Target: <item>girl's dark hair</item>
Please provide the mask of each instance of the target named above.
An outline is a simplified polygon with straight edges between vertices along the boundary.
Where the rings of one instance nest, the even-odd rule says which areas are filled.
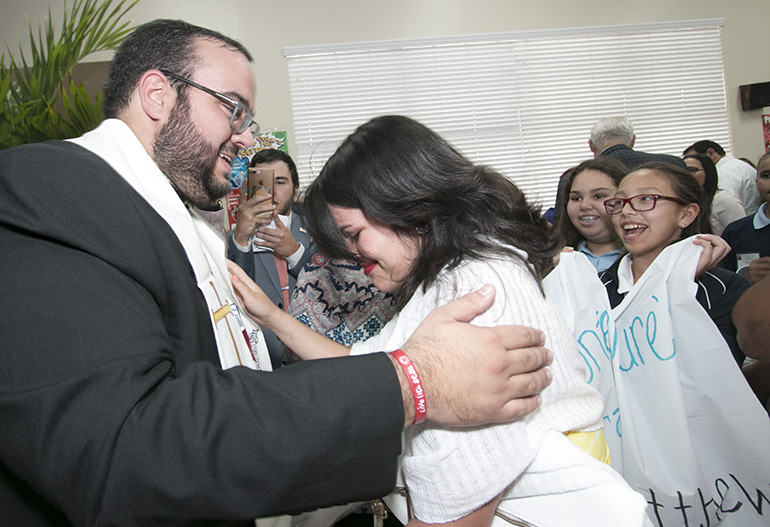
[[[682,168],[671,164],[658,162],[650,162],[636,167],[632,173],[644,169],[655,171],[669,182],[673,189],[675,196],[682,201],[683,205],[696,204],[700,209],[696,219],[688,226],[682,230],[680,239],[684,239],[696,234],[708,234],[712,233],[710,222],[710,204],[707,200],[705,191],[690,173]]]
[[[567,178],[566,182],[562,187],[559,201],[560,205],[560,212],[553,233],[554,237],[560,244],[575,247],[585,239],[572,223],[567,213],[567,207],[569,203],[569,195],[574,181],[579,174],[587,170],[595,170],[608,176],[614,183],[616,187],[629,171],[628,166],[613,158],[601,156],[594,159],[584,161],[574,168]]]
[[[559,219],[565,208],[563,201],[564,194],[564,190],[569,180],[570,176],[576,167],[574,166],[564,171],[559,178],[556,197],[554,207],[552,224],[555,225],[558,223]]]
[[[711,204],[718,188],[718,174],[717,169],[711,158],[704,154],[691,154],[683,157],[683,159],[691,158],[700,162],[705,172],[705,181],[703,186],[706,196],[707,202]]]
[[[453,268],[467,258],[482,258],[494,255],[517,258],[531,265],[536,278],[541,278],[550,268],[559,247],[550,240],[548,224],[514,184],[490,168],[473,164],[436,133],[418,122],[403,116],[381,116],[368,121],[347,137],[327,162],[316,180],[310,185],[305,198],[305,210],[310,229],[319,248],[334,258],[354,259],[329,209],[329,205],[362,210],[369,218],[388,226],[406,238],[420,237],[421,243],[417,259],[395,295],[401,308],[421,285],[429,287],[445,267]],[[524,257],[509,247],[515,247],[527,253]]]

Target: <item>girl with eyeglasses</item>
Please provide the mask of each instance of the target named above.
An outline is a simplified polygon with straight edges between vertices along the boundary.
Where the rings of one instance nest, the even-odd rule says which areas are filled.
[[[692,175],[684,169],[663,163],[648,163],[628,174],[620,183],[614,198],[605,201],[606,212],[611,215],[614,228],[628,253],[600,275],[609,295],[611,307],[619,305],[627,293],[668,245],[700,233],[708,233],[710,229],[708,214],[703,212],[709,210],[705,192]],[[721,332],[739,366],[746,359],[736,340],[736,330],[731,319],[732,308],[740,296],[751,285],[746,279],[730,271],[718,268],[702,271],[713,263],[714,253],[726,254],[729,248],[718,236],[701,236],[700,243],[705,249],[700,257],[695,280],[698,285],[696,299],[709,315]]]
[[[712,160],[706,154],[691,154],[683,157],[688,170],[704,190],[706,194],[706,202],[710,207],[710,223],[713,234],[720,235],[728,224],[742,218],[746,215],[741,201],[730,191],[726,191],[718,188],[718,174],[717,169]]]

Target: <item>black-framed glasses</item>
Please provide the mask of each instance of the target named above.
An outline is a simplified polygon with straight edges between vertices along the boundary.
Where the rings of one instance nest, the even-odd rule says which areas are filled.
[[[607,214],[612,215],[619,214],[625,205],[629,204],[633,210],[641,212],[654,209],[658,200],[672,201],[680,204],[684,203],[678,198],[652,194],[641,194],[627,198],[614,198],[603,201]]]
[[[700,171],[704,171],[705,169],[692,166],[688,166],[686,169],[689,173],[694,174]]]
[[[258,133],[259,129],[259,125],[253,120],[253,116],[250,110],[242,103],[232,98],[188,79],[165,70],[159,70],[165,75],[182,82],[207,93],[226,103],[232,107],[232,111],[229,123],[231,128],[236,134],[240,134],[251,128],[254,135]]]

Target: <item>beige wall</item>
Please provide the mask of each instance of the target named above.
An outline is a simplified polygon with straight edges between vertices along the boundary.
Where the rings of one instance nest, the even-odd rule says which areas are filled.
[[[243,42],[255,55],[258,95],[255,116],[264,129],[287,129],[291,142],[292,124],[286,66],[282,47],[327,43],[454,35],[521,30],[670,21],[700,18],[724,18],[723,45],[732,148],[734,155],[756,159],[763,151],[761,109],[745,112],[740,109],[738,85],[770,81],[770,33],[766,30],[770,16],[770,0],[580,0],[541,0],[536,2],[516,0],[389,0],[385,1],[359,0],[142,0],[130,14],[136,24],[155,18],[179,18],[220,31]],[[26,19],[46,15],[49,4],[55,19],[62,12],[64,0],[3,0],[0,31],[6,43],[15,50],[19,39],[26,40]]]

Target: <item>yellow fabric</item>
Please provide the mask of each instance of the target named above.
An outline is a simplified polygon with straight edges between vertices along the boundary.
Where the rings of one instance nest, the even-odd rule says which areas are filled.
[[[572,431],[565,434],[573,443],[591,455],[598,460],[606,464],[610,465],[610,453],[605,438],[603,429],[591,432],[580,432]]]

